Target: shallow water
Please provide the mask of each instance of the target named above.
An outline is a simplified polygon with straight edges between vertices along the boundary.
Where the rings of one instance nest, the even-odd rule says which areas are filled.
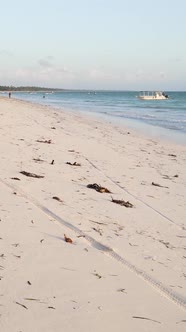
[[[68,110],[74,110],[80,112],[84,112],[98,115],[110,121],[122,123],[130,124],[134,127],[140,128],[144,131],[151,132],[163,135],[169,138],[173,138],[186,144],[186,92],[165,92],[171,97],[167,100],[156,100],[146,101],[138,99],[137,96],[140,92],[132,91],[74,91],[66,90],[62,92],[45,93],[39,92],[28,93],[26,92],[17,92],[12,94],[13,97],[38,103]]]

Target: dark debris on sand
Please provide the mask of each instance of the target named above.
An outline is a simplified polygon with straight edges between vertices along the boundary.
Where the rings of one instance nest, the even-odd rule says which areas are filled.
[[[66,162],[66,164],[73,166],[81,166],[81,164],[76,162],[72,163],[70,162]]]
[[[44,178],[44,176],[39,175],[32,173],[24,171],[20,171],[20,173],[28,177],[39,178]]]
[[[111,193],[111,191],[106,188],[99,185],[95,183],[93,184],[89,184],[88,183],[87,188],[90,188],[96,190],[97,192],[104,193]]]
[[[59,197],[55,196],[51,197],[55,200],[60,201],[58,202],[63,202]]]
[[[125,206],[127,208],[133,208],[133,204],[128,201],[121,200],[117,200],[112,198],[112,202],[118,204],[122,206]]]
[[[42,143],[51,144],[52,142],[52,140],[50,139],[48,140],[36,140],[36,142]]]

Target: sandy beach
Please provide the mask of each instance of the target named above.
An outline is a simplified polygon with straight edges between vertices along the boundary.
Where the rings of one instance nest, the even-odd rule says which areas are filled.
[[[156,331],[171,332],[184,331],[186,323],[186,146],[172,143],[145,136],[130,129],[81,114],[59,110],[14,99],[0,97],[0,132],[1,140],[0,149],[1,163],[0,186],[1,199],[0,230],[0,332],[54,332],[69,331],[89,332]],[[105,187],[109,193],[103,191]]]

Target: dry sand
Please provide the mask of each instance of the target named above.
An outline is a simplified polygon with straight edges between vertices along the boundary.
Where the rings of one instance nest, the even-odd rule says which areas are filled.
[[[172,332],[183,331],[186,326],[186,174],[186,147],[145,137],[128,129],[75,113],[69,113],[13,99],[0,98],[0,134],[1,138],[0,151],[1,160],[0,189],[1,198],[0,209],[0,332],[45,332],[78,331],[82,332],[123,331],[157,331]],[[86,186],[95,183],[109,189],[112,193],[100,193]],[[132,209],[112,203],[112,199],[128,201],[133,204]],[[35,179],[19,172],[30,172],[44,177]],[[71,239],[74,243],[65,242],[64,234]],[[67,164],[67,162],[80,164],[80,166]]]

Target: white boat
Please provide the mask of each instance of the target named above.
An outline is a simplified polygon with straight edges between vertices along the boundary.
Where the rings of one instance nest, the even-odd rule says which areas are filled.
[[[151,91],[153,92],[147,91],[142,91],[144,92],[140,92],[139,96],[137,96],[139,99],[144,100],[164,100],[169,98],[169,96],[163,92],[159,91]]]

